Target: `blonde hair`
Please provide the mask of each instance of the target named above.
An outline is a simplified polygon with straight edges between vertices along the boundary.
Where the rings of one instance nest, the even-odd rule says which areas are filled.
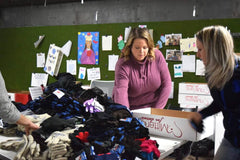
[[[221,26],[208,26],[197,32],[196,36],[198,40],[202,43],[206,53],[206,67],[205,65],[206,72],[206,76],[208,83],[209,88],[211,89],[214,87],[221,90],[223,88],[227,81],[229,81],[233,74],[235,63],[234,58],[236,55],[234,52],[234,48],[233,39],[231,35],[227,29],[225,27]]]
[[[131,54],[131,50],[134,40],[138,38],[142,38],[146,40],[147,42],[147,43],[149,50],[147,55],[147,59],[150,60],[154,59],[155,58],[154,49],[154,42],[147,28],[133,28],[130,33],[128,39],[124,48],[120,56],[121,58],[123,57],[126,59],[124,60],[129,60],[130,54]]]

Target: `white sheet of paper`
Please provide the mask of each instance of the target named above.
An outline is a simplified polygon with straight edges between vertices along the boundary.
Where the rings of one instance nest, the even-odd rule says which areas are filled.
[[[131,26],[125,28],[124,39],[125,44],[126,43],[130,32],[131,30]]]
[[[182,64],[174,64],[174,78],[183,77],[183,75]]]
[[[182,58],[183,72],[195,72],[195,60],[196,56],[194,55],[183,55]]]
[[[108,35],[106,36],[102,36],[102,50],[105,51],[111,51],[112,49],[112,35]]]
[[[108,70],[111,71],[115,71],[115,66],[118,60],[118,57],[120,56],[116,55],[109,55],[108,58]]]
[[[59,99],[66,94],[60,90],[56,89],[58,90],[56,90],[52,93],[55,94]]]
[[[173,99],[174,95],[174,82],[172,80],[172,87],[170,95],[169,94],[169,99]]]
[[[31,86],[39,86],[43,85],[46,86],[48,79],[48,74],[44,73],[32,73],[31,82]]]
[[[76,75],[76,60],[67,60],[67,64],[66,62],[67,66],[67,72],[73,74],[71,75]]]
[[[99,67],[97,68],[93,68],[87,69],[87,72],[88,80],[100,79],[100,68]]]
[[[29,91],[32,99],[33,100],[39,97],[43,94],[42,88],[39,86],[35,86],[33,87],[29,87]]]
[[[196,75],[200,76],[204,76],[205,74],[205,67],[202,60],[197,59],[196,62]]]
[[[37,68],[43,68],[45,64],[45,53],[38,53],[36,54],[37,60]]]
[[[72,41],[69,40],[61,49],[62,53],[68,57],[70,53],[72,44]]]
[[[79,67],[79,74],[78,78],[81,79],[85,79],[86,71],[86,67]]]

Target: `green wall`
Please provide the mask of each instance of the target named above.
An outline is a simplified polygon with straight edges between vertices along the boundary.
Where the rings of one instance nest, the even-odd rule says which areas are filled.
[[[218,19],[216,20],[200,20],[182,21],[160,22],[125,23],[111,24],[78,25],[72,26],[56,26],[34,27],[12,28],[4,28],[0,29],[0,69],[5,80],[6,86],[9,91],[18,91],[27,90],[31,83],[31,73],[44,73],[43,68],[36,68],[36,53],[44,52],[46,57],[47,56],[49,45],[54,43],[57,46],[62,47],[68,40],[72,40],[72,46],[69,58],[64,55],[60,69],[60,72],[66,72],[66,60],[77,59],[77,33],[87,31],[99,31],[100,35],[99,56],[99,65],[80,65],[88,68],[96,67],[100,67],[101,77],[102,80],[114,80],[114,71],[108,71],[108,54],[119,54],[120,52],[117,45],[117,38],[120,34],[124,36],[124,29],[129,26],[136,27],[140,24],[145,24],[150,29],[154,29],[153,33],[155,44],[159,39],[161,34],[182,33],[182,38],[193,37],[196,32],[205,26],[212,25],[221,25],[226,26],[230,29],[232,33],[240,32],[240,19]],[[180,62],[176,62],[168,61],[169,69],[173,80],[175,84],[174,93],[174,99],[167,102],[177,106],[178,84],[180,82],[205,82],[204,77],[195,76],[195,73],[190,73],[184,72],[184,78],[173,78],[173,64]],[[101,39],[102,35],[113,35],[112,51],[102,51],[101,44]],[[38,35],[45,35],[44,39],[37,49],[34,46],[34,42],[38,40]],[[235,52],[240,52],[240,38],[234,38],[235,44]],[[180,46],[164,46],[161,50],[165,56],[166,49],[174,48],[179,50]],[[83,80],[77,79],[85,85],[91,84],[86,78]],[[52,83],[56,80],[52,77],[50,75],[48,83]],[[81,67],[78,63],[77,68]],[[194,52],[190,52],[190,54],[195,54]]]

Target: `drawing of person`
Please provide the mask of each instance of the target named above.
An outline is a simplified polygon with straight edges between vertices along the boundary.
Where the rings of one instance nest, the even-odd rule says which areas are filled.
[[[96,62],[94,50],[92,48],[92,36],[90,32],[89,31],[85,37],[85,47],[83,53],[82,53],[80,61],[81,61],[81,64],[95,64]]]

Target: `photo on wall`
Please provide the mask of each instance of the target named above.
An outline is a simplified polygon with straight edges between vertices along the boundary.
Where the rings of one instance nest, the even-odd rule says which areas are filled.
[[[96,65],[98,65],[99,61],[99,32],[78,32],[78,64]]]
[[[175,50],[167,49],[166,52],[166,60],[173,61],[182,61],[183,52],[179,50],[173,49]]]
[[[165,34],[165,46],[169,46],[180,45],[180,39],[182,39],[182,34]]]

